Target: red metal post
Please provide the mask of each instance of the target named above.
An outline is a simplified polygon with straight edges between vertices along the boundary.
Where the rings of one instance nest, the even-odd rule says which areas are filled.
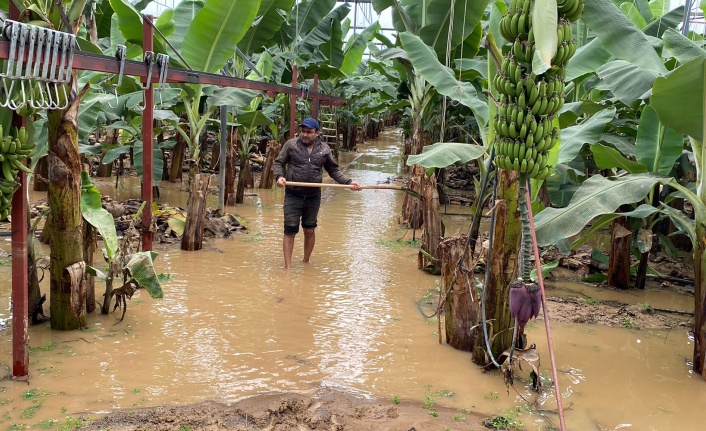
[[[12,198],[11,225],[12,242],[11,246],[12,254],[12,305],[13,349],[13,377],[23,377],[28,375],[28,247],[28,221],[27,217],[28,211],[26,199],[28,191],[27,176],[25,172],[19,171],[20,188],[15,192]],[[19,11],[13,2],[9,2],[9,17],[16,21],[19,17]],[[13,113],[13,125],[19,128],[25,125],[26,119]]]
[[[153,128],[154,118],[154,92],[152,84],[145,79],[142,79],[143,86],[148,85],[147,89],[143,90],[144,98],[144,109],[142,113],[143,166],[142,179],[142,198],[145,205],[142,214],[142,251],[148,251],[152,250],[152,246],[153,234],[151,230],[152,220],[153,184],[153,137],[154,132]],[[153,51],[153,27],[147,22],[143,22],[143,51],[146,55],[148,51]],[[145,20],[152,20],[152,15],[146,15]],[[152,67],[152,63],[148,66]]]
[[[312,99],[312,118],[319,120],[318,119],[319,105],[319,101],[317,98],[313,98],[315,99]],[[313,89],[314,93],[318,93],[318,74],[314,74],[313,85]]]
[[[290,94],[290,139],[294,138],[296,134],[296,127],[295,123],[296,119],[296,113],[297,103],[296,103],[298,95],[296,94]],[[292,68],[292,87],[296,90],[297,84],[298,67],[295,64]]]

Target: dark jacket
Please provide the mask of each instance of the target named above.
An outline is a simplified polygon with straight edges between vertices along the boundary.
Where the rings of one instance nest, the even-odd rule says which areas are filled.
[[[274,163],[273,169],[276,182],[282,176],[288,181],[318,183],[322,183],[322,168],[326,170],[330,177],[335,181],[341,184],[350,184],[352,180],[342,173],[332,155],[330,147],[318,138],[314,144],[310,153],[304,143],[298,138],[287,140]],[[308,187],[286,187],[299,195],[314,195],[320,193],[320,188]]]

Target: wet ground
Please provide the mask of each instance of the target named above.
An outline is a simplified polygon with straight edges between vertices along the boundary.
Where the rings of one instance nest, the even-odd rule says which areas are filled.
[[[547,390],[539,395],[527,386],[527,370],[518,373],[514,389],[507,390],[500,374],[483,372],[471,362],[469,354],[438,344],[436,319],[423,319],[414,303],[434,291],[438,278],[415,269],[417,251],[411,238],[421,235],[398,225],[403,194],[388,190],[352,191],[325,189],[312,264],[296,263],[291,271],[281,269],[282,190],[253,190],[244,204],[227,209],[247,219],[250,233],[208,242],[200,252],[187,252],[158,246],[157,270],[173,275],[162,300],[154,300],[142,291],[131,298],[124,321],[117,324],[118,315],[89,315],[87,330],[58,333],[45,325],[30,328],[30,380],[0,382],[0,429],[22,429],[22,425],[57,429],[71,417],[102,415],[112,410],[216,401],[228,404],[263,393],[309,393],[330,387],[361,398],[377,398],[416,406],[425,414],[443,406],[457,412],[454,430],[469,430],[465,415],[507,415],[525,424],[523,429],[549,429],[540,412],[557,425],[554,396],[547,381]],[[552,330],[568,430],[698,430],[706,420],[706,383],[688,367],[693,347],[686,328],[634,330],[628,327],[553,323]],[[390,131],[377,141],[341,158],[347,174],[365,185],[384,182],[400,173],[400,136]],[[664,308],[693,309],[693,298],[655,289],[644,292],[605,292],[586,285],[565,282],[555,284],[555,292],[578,289],[585,295],[637,304],[650,301]],[[0,301],[0,364],[10,372],[11,354],[9,263],[2,259]],[[551,375],[543,325],[538,320],[528,326],[529,341],[538,345],[544,379]],[[177,185],[164,184],[160,200],[184,207],[187,198]],[[140,192],[128,184],[116,190],[107,185],[102,191],[117,200],[133,197]],[[466,231],[468,220],[463,216],[446,217],[449,235]],[[302,259],[302,235],[298,235],[293,261]],[[451,213],[466,212],[466,208],[451,208]],[[0,246],[7,252],[9,241]]]

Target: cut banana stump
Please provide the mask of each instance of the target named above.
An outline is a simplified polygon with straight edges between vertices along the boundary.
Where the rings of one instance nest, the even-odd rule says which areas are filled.
[[[16,132],[17,138],[5,136],[0,144],[0,167],[2,171],[2,176],[0,176],[0,220],[5,220],[9,215],[11,211],[11,207],[12,197],[14,193],[20,186],[18,179],[18,172],[21,170],[32,174],[32,171],[23,164],[25,158],[34,156],[35,150],[35,143],[31,142],[25,128],[21,128]],[[0,137],[3,133],[2,128],[0,125]]]
[[[558,0],[557,50],[551,61],[551,68],[539,76],[532,73],[532,64],[535,48],[532,20],[533,0],[511,0],[507,14],[502,17],[500,24],[501,34],[512,44],[502,61],[500,71],[493,77],[492,84],[500,94],[498,102],[497,113],[494,118],[496,163],[498,167],[527,174],[533,179],[545,179],[553,170],[553,166],[547,164],[548,153],[560,140],[559,128],[553,126],[553,121],[565,102],[565,66],[577,50],[571,23],[579,19],[584,9],[584,0]]]

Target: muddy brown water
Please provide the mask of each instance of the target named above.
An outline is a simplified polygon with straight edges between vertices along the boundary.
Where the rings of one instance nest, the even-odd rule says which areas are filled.
[[[164,300],[154,300],[141,290],[129,302],[125,321],[116,324],[118,315],[90,315],[85,331],[52,332],[46,324],[30,328],[30,381],[0,381],[0,429],[11,429],[13,423],[37,426],[77,416],[145,406],[192,403],[207,400],[230,402],[262,393],[288,391],[306,392],[324,386],[340,388],[365,396],[441,405],[490,415],[509,414],[526,423],[524,429],[548,429],[539,415],[527,413],[525,398],[534,409],[552,410],[556,407],[551,387],[539,395],[527,387],[527,371],[518,371],[515,389],[507,390],[499,373],[484,373],[472,363],[469,354],[438,344],[436,320],[422,318],[414,303],[435,289],[437,278],[416,269],[416,249],[408,243],[416,234],[398,225],[403,194],[387,190],[325,190],[312,264],[296,263],[291,271],[282,270],[281,244],[283,191],[254,189],[244,204],[228,209],[246,218],[251,231],[225,240],[210,240],[202,251],[186,252],[157,245],[157,269],[174,277],[164,287]],[[650,331],[554,323],[552,329],[567,425],[569,430],[698,430],[706,421],[706,383],[688,367],[694,346],[685,329]],[[355,154],[341,157],[347,173],[366,185],[385,181],[402,171],[400,134],[390,130]],[[603,294],[582,284],[563,282],[559,287],[606,299],[689,310],[694,306],[690,298],[663,292]],[[11,373],[10,284],[11,270],[5,259],[0,267],[0,370]],[[529,341],[537,344],[542,358],[541,375],[551,376],[543,323],[537,320],[528,326]],[[177,185],[164,184],[160,201],[184,207],[187,198]],[[108,186],[101,191],[118,199],[138,196],[137,186],[128,182],[116,189]],[[449,234],[466,232],[469,220],[461,215],[445,217]],[[303,237],[298,235],[293,262],[301,259]],[[3,237],[2,250],[10,250],[9,240]],[[465,208],[451,208],[449,212],[465,212]],[[548,415],[558,425],[556,415]]]

